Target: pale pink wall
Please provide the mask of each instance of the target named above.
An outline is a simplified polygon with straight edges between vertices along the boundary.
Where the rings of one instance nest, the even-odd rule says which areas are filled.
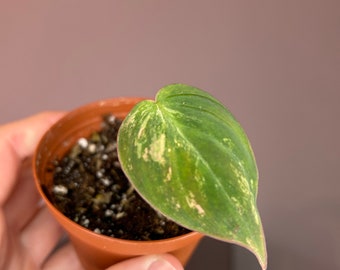
[[[44,110],[61,110],[70,109],[87,102],[108,97],[139,95],[152,97],[159,88],[167,83],[180,82],[191,84],[209,91],[231,109],[244,126],[252,142],[260,170],[259,204],[268,241],[270,269],[340,269],[340,127],[339,123],[340,107],[339,53],[340,5],[338,0],[264,1],[193,1],[26,1],[8,1],[0,2],[0,124]],[[232,248],[235,252],[233,269],[258,269],[253,256],[239,248]],[[207,250],[207,258],[194,259],[208,261],[215,256]],[[213,269],[226,269],[224,264],[215,264]]]

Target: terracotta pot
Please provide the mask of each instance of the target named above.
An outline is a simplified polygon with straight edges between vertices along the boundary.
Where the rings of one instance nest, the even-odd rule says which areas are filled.
[[[141,98],[116,98],[92,103],[79,108],[69,113],[49,129],[42,138],[35,152],[33,163],[33,169],[37,188],[42,197],[45,201],[48,208],[68,233],[71,241],[74,246],[82,264],[87,269],[95,270],[104,269],[115,263],[125,259],[141,255],[163,253],[170,253],[174,255],[185,265],[202,237],[202,235],[196,232],[192,232],[185,235],[164,240],[148,241],[137,241],[123,240],[97,234],[83,227],[72,221],[61,213],[48,199],[43,190],[42,185],[48,189],[52,184],[52,174],[48,169],[51,165],[52,161],[64,155],[77,141],[81,137],[87,137],[93,132],[100,129],[100,125],[102,121],[102,115],[111,113],[119,118],[123,119],[136,103],[142,100]]]

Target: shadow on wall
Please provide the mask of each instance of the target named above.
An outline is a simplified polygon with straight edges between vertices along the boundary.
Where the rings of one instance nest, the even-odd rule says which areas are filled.
[[[231,270],[232,250],[231,245],[227,243],[206,237],[204,237],[191,259],[186,267],[186,270],[204,270],[208,269],[225,270]]]

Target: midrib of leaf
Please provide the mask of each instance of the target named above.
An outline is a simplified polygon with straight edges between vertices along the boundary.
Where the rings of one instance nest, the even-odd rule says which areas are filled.
[[[223,184],[223,180],[218,177],[215,173],[213,169],[197,149],[187,137],[178,125],[174,124],[175,118],[171,112],[177,112],[169,108],[156,103],[158,114],[161,118],[164,125],[169,126],[173,130],[175,130],[183,142],[189,147],[192,152],[196,153],[196,155],[200,160],[201,163],[208,169],[210,174],[216,179],[216,183],[221,188],[219,189],[223,191],[223,195],[232,203],[231,196],[227,191]],[[253,216],[257,218],[260,222],[257,228],[262,231],[261,227],[261,223],[258,211],[256,207],[256,199],[255,195],[252,191],[250,184],[247,180],[245,181],[242,180],[247,187],[249,194],[253,195],[250,203],[247,197],[247,203],[253,206],[254,211],[252,210],[250,211]],[[243,246],[253,252],[254,252],[261,262],[262,260],[259,256],[259,250],[253,246],[249,245],[246,241],[241,240],[237,237],[223,240],[229,241],[229,242]],[[253,234],[253,226],[243,226],[243,230],[245,234],[251,237]],[[248,215],[242,217],[242,224],[247,224],[247,219]],[[222,146],[220,147],[226,147],[218,140],[214,138],[214,142]],[[217,115],[207,110],[203,110],[208,113],[209,113],[215,117],[217,117]],[[193,106],[183,105],[188,107],[192,109],[198,109]],[[243,175],[247,175],[242,167]],[[230,154],[234,155],[232,151],[228,150]],[[238,211],[234,207],[232,211]],[[168,121],[165,119],[172,119],[172,121]],[[223,121],[225,119],[218,118]],[[240,177],[237,181],[241,181]],[[254,224],[253,222],[250,224]]]
[[[213,175],[215,179],[218,179],[218,185],[222,188],[224,193],[229,200],[230,200],[230,196],[229,195],[223,187],[221,179],[216,175],[211,167],[208,163],[203,157],[199,151],[194,146],[191,142],[184,134],[178,126],[173,124],[173,121],[166,121],[166,117],[164,117],[164,110],[163,112],[160,108],[160,106],[158,106],[160,114],[162,115],[162,120],[163,118],[164,123],[171,127],[171,128],[176,130],[177,134],[179,134],[181,139],[186,143],[193,152],[195,152],[200,159],[200,160],[204,165],[205,167],[209,169],[209,172]],[[169,119],[172,119],[174,117],[169,117]]]

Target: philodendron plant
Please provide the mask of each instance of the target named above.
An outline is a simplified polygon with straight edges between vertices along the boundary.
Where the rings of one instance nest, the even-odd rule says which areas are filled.
[[[172,84],[163,88],[158,92],[155,100],[146,100],[139,103],[135,106],[122,123],[118,136],[118,153],[123,170],[135,188],[150,205],[163,214],[181,225],[194,231],[200,232],[208,236],[245,247],[255,254],[262,268],[267,269],[267,257],[265,239],[261,221],[256,203],[258,184],[258,171],[252,148],[244,131],[228,109],[217,100],[209,94],[199,89],[184,84]]]

